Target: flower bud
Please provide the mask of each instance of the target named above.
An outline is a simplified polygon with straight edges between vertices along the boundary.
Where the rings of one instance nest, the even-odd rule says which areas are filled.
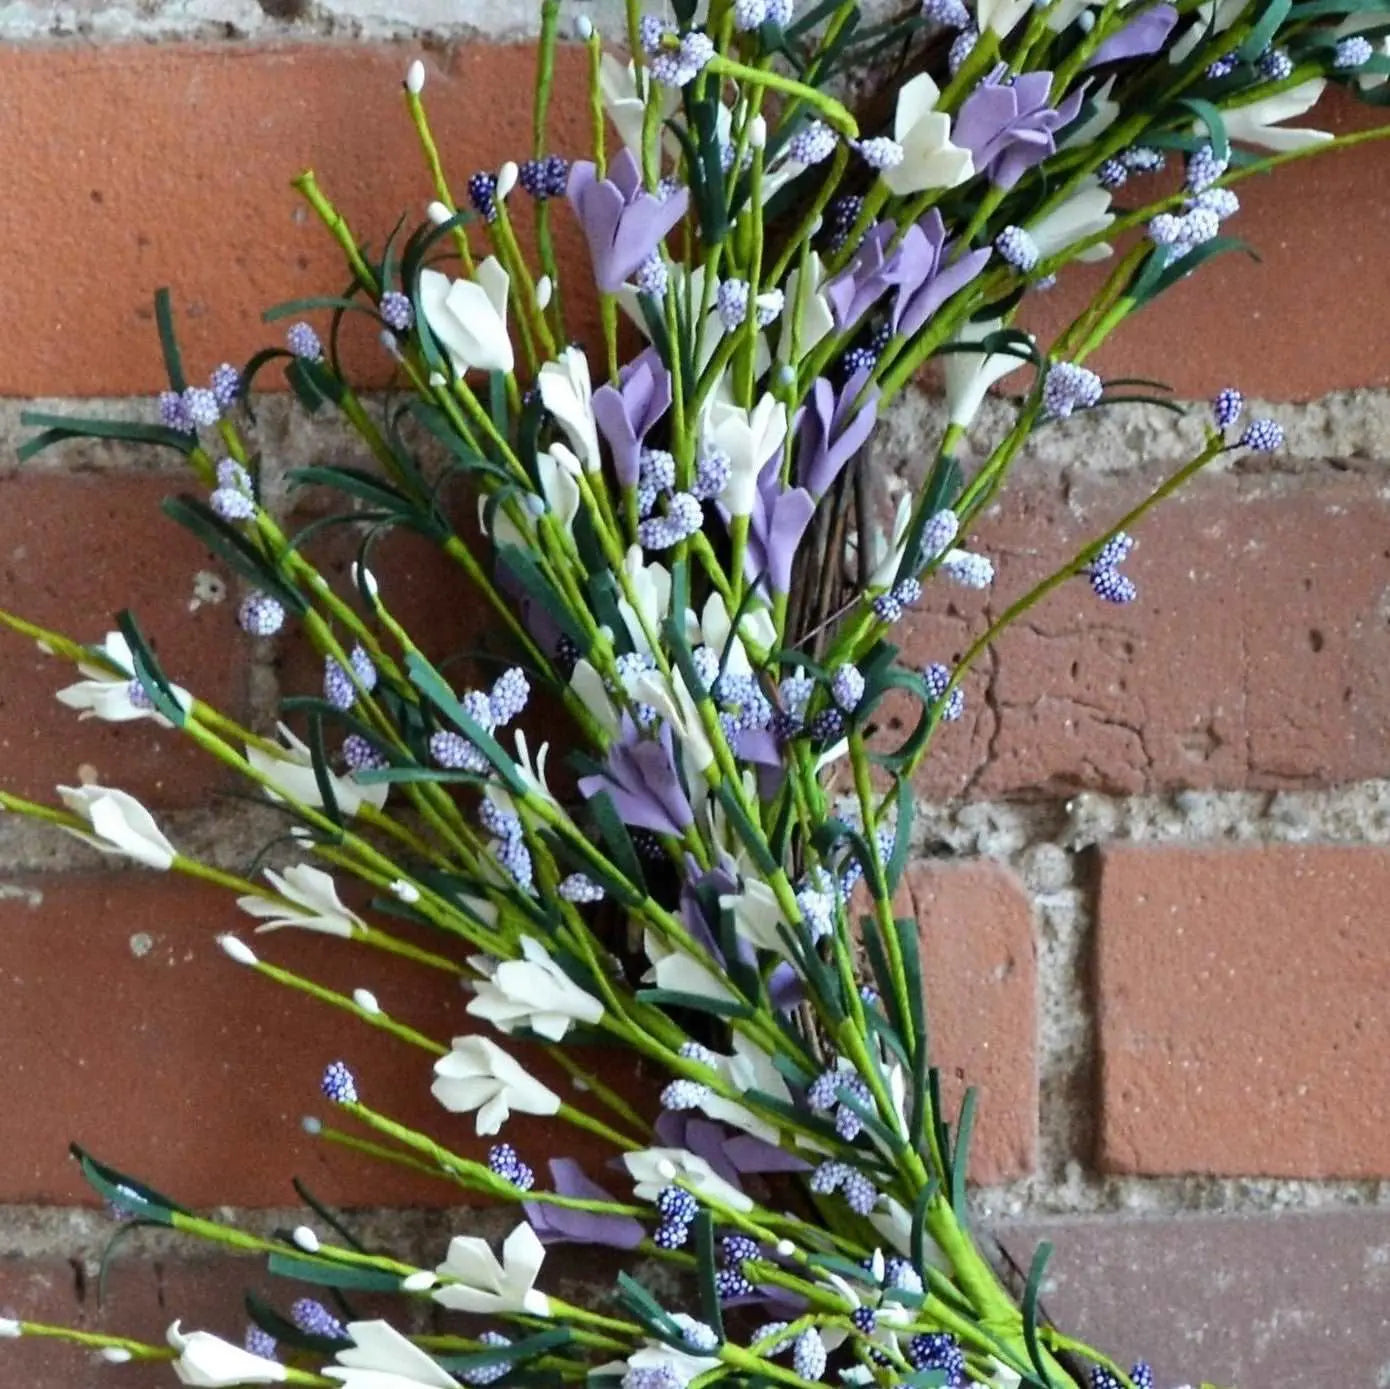
[[[448,222],[454,215],[446,205],[438,201],[431,201],[426,208],[426,214],[429,220],[437,226]]]
[[[372,572],[354,561],[351,565],[350,572],[352,581],[355,586],[372,598],[376,597],[379,591],[377,582]]]
[[[517,183],[519,175],[519,168],[515,161],[508,160],[502,164],[497,173],[494,197],[499,200],[504,199],[513,191]]]
[[[365,1013],[375,1015],[381,1012],[379,1004],[374,994],[365,988],[356,988],[353,993],[352,997],[358,1008]]]
[[[593,37],[595,31],[592,21],[586,15],[579,15],[575,22],[575,31],[579,39],[586,42]]]
[[[760,115],[752,118],[748,125],[748,145],[750,149],[756,150],[765,148],[767,135],[767,128],[765,119]]]
[[[424,1291],[433,1287],[438,1280],[436,1276],[432,1271],[426,1269],[417,1271],[402,1278],[400,1286],[402,1291],[409,1292]]]
[[[218,943],[226,954],[237,963],[248,966],[255,966],[258,962],[258,958],[246,943],[236,936],[229,934],[222,934],[217,938]]]
[[[108,1363],[117,1364],[129,1362],[132,1358],[131,1352],[124,1347],[112,1346],[106,1346],[100,1350],[99,1355],[101,1359]]]
[[[422,91],[425,84],[425,71],[423,63],[417,58],[408,67],[405,82],[406,87],[409,92],[417,95]]]
[[[320,1248],[320,1241],[314,1231],[308,1227],[302,1225],[295,1228],[292,1234],[292,1241],[300,1249],[310,1253],[317,1253]]]
[[[548,275],[542,275],[536,283],[535,296],[538,309],[542,310],[546,309],[551,301],[553,293],[553,285],[551,279]]]

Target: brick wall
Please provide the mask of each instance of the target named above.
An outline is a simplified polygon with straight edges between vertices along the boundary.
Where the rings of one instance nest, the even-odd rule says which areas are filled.
[[[920,852],[904,888],[921,923],[945,1071],[982,1087],[977,1163],[981,1217],[1022,1260],[1040,1234],[1059,1245],[1047,1309],[1131,1355],[1148,1354],[1166,1385],[1197,1374],[1250,1389],[1305,1383],[1390,1384],[1390,783],[1390,515],[1382,469],[1390,450],[1389,155],[1372,145],[1251,188],[1239,224],[1264,261],[1229,260],[1131,325],[1102,361],[1110,373],[1161,376],[1190,398],[1232,382],[1265,399],[1291,435],[1285,453],[1214,472],[1147,524],[1131,566],[1141,601],[1102,616],[1084,593],[1060,592],[1003,643],[921,781]],[[528,53],[487,40],[524,31],[528,4],[265,0],[256,5],[9,7],[2,19],[0,141],[11,171],[0,212],[9,293],[0,367],[0,435],[11,459],[23,403],[98,396],[138,414],[162,383],[148,294],[168,281],[186,310],[186,356],[203,369],[263,344],[262,305],[337,284],[338,258],[285,186],[302,164],[314,164],[355,225],[378,236],[423,193],[396,86],[412,47],[382,41],[418,29],[458,41],[430,47],[431,91],[442,146],[463,173],[514,154],[527,122]],[[164,1241],[132,1242],[112,1267],[110,1305],[96,1307],[92,1262],[106,1235],[64,1157],[73,1137],[192,1203],[227,1202],[272,1226],[291,1177],[430,1248],[464,1218],[431,1212],[449,1193],[316,1147],[299,1129],[322,1063],[357,1034],[229,970],[212,941],[238,914],[224,894],[106,866],[83,847],[12,820],[0,824],[0,1042],[7,1084],[0,1133],[0,1310],[158,1332],[175,1313],[232,1333],[249,1270]],[[138,450],[76,446],[0,479],[0,603],[93,639],[114,607],[136,607],[174,677],[263,723],[304,672],[240,641],[208,559],[155,511],[174,479]],[[0,695],[0,785],[35,795],[90,768],[151,804],[175,840],[239,867],[266,833],[265,820],[232,799],[206,809],[221,780],[171,736],[77,724],[51,700],[61,672],[11,640]],[[1050,430],[1018,465],[1016,487],[982,529],[1008,595],[1040,574],[1072,539],[1107,524],[1184,451],[1193,428],[1140,409]],[[284,941],[279,954],[346,988],[365,983],[440,1034],[457,1025],[457,994],[315,941]],[[70,1354],[27,1345],[6,1352],[5,1382],[39,1386],[164,1383],[157,1374],[92,1369]],[[280,401],[264,409],[260,437],[272,470],[352,450],[332,424],[293,417]],[[382,565],[421,596],[421,619],[454,636],[471,618],[436,599],[445,572],[419,547],[400,543]],[[986,610],[959,602],[924,614],[907,639],[914,657],[949,660]],[[419,1061],[376,1041],[365,1083],[397,1095],[403,1118],[429,1113]],[[878,456],[911,484],[918,432],[936,407],[927,395],[904,401],[887,424]],[[543,1155],[545,1128],[519,1124],[513,1140]],[[1061,321],[1069,289],[1039,315]]]

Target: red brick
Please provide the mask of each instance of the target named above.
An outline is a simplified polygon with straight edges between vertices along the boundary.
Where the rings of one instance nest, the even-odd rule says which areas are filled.
[[[1200,271],[1120,327],[1091,363],[1105,375],[1149,377],[1170,383],[1180,396],[1202,398],[1231,383],[1262,398],[1307,400],[1336,389],[1390,384],[1390,293],[1379,270],[1390,234],[1390,207],[1380,192],[1387,160],[1384,145],[1376,140],[1351,149],[1320,154],[1237,185],[1243,210],[1223,229],[1253,246],[1260,261],[1233,252]],[[1054,294],[1034,296],[1022,318],[1047,343],[1074,318],[1111,268],[1113,262],[1068,270]],[[1360,104],[1334,90],[1303,123],[1343,133],[1384,123],[1384,108]],[[1146,188],[1141,180],[1120,194],[1121,206],[1136,206],[1132,190]]]
[[[345,278],[341,253],[288,183],[309,166],[361,238],[379,248],[402,212],[417,220],[434,194],[400,95],[410,48],[385,45],[220,46],[135,45],[11,49],[0,55],[0,83],[7,93],[0,140],[13,156],[10,193],[0,210],[0,240],[11,249],[8,345],[0,359],[0,395],[151,393],[165,385],[151,313],[152,290],[166,284],[174,289],[189,374],[200,377],[221,360],[244,361],[260,347],[280,341],[283,326],[260,323],[261,310],[284,299],[338,292]],[[469,173],[530,152],[533,48],[478,44],[427,57],[430,118],[460,198]],[[554,140],[564,152],[588,147],[582,52],[568,47],[557,63]],[[560,263],[587,265],[568,216],[557,219]],[[369,330],[361,327],[370,362],[383,362]],[[114,132],[139,129],[138,147]]]
[[[1390,889],[1390,851],[1367,847],[1207,848],[1113,845],[1103,853],[1099,903],[1097,991],[1101,1089],[1100,1158],[1109,1171],[1152,1174],[1206,1173],[1315,1178],[1372,1178],[1390,1175],[1385,1133],[1390,1114],[1390,1017],[1383,1006],[1390,986],[1390,943],[1384,929],[1384,904]]]
[[[1089,1217],[1008,1223],[997,1232],[1016,1262],[1026,1269],[1039,1240],[1050,1240],[1056,1249],[1043,1286],[1042,1309],[1067,1333],[1076,1334],[1128,1366],[1141,1357],[1152,1364],[1158,1385],[1211,1383],[1249,1389],[1290,1389],[1291,1384],[1377,1386],[1390,1377],[1390,1211],[1366,1210],[1260,1213],[1243,1216]]]
[[[1031,904],[1017,880],[1006,869],[984,861],[953,864],[922,862],[909,867],[899,890],[898,911],[913,916],[919,927],[934,1063],[941,1069],[947,1118],[954,1123],[966,1086],[978,1089],[978,1120],[971,1146],[970,1175],[979,1184],[993,1184],[1029,1174],[1035,1166],[1037,1149],[1036,961]]]
[[[236,717],[245,713],[247,644],[235,624],[233,601],[195,605],[195,576],[203,569],[221,570],[192,537],[159,511],[160,500],[179,490],[184,480],[162,475],[68,475],[34,472],[0,479],[0,607],[83,642],[98,642],[115,627],[114,612],[127,607],[135,614],[172,680]],[[3,633],[5,684],[0,700],[0,785],[14,793],[50,799],[55,784],[75,782],[84,764],[104,783],[116,785],[157,807],[205,803],[208,786],[226,779],[189,741],[148,721],[122,726],[79,717],[56,701],[53,692],[81,677],[67,664],[41,653],[26,639]]]
[[[1127,794],[1179,788],[1299,788],[1390,774],[1390,634],[1381,615],[1382,596],[1390,582],[1390,505],[1373,478],[1328,473],[1313,478],[1215,477],[1199,481],[1158,507],[1136,529],[1139,543],[1126,567],[1139,586],[1139,601],[1124,607],[1102,604],[1080,578],[1055,590],[999,641],[993,665],[967,685],[967,718],[939,729],[923,783],[932,795],[1065,794],[1084,788]],[[998,577],[988,596],[965,594],[943,582],[930,588],[923,615],[905,628],[904,654],[910,661],[951,660],[1001,610],[1127,511],[1156,478],[1113,483],[1077,481],[1066,487],[1019,486],[980,527],[975,544],[998,561]]]
[[[0,1201],[72,1202],[87,1192],[66,1152],[73,1139],[107,1162],[190,1204],[292,1205],[291,1176],[298,1175],[326,1200],[340,1205],[455,1204],[466,1199],[455,1187],[307,1138],[299,1122],[308,1112],[334,1118],[317,1092],[326,1062],[341,1057],[354,1067],[363,1099],[464,1154],[481,1159],[489,1143],[475,1136],[472,1117],[446,1114],[430,1096],[431,1056],[232,964],[215,943],[216,934],[231,929],[254,941],[261,956],[343,992],[368,986],[391,1015],[442,1041],[475,1030],[459,986],[448,977],[360,947],[293,930],[254,939],[229,893],[183,879],[133,873],[28,878],[0,902],[0,1052],[6,1057],[8,1112],[21,1117],[7,1132]],[[555,1124],[519,1118],[508,1124],[507,1138],[535,1165],[559,1148]],[[565,1132],[564,1150],[588,1160],[595,1174],[610,1151]],[[139,956],[130,941],[137,932],[152,938]],[[28,888],[43,894],[39,906],[27,905]],[[538,1069],[563,1088],[541,1059]],[[613,1068],[605,1053],[593,1063]]]
[[[170,283],[183,306],[189,365],[201,373],[223,358],[241,360],[279,333],[259,323],[259,311],[278,300],[333,291],[344,278],[337,249],[284,185],[309,165],[361,235],[379,245],[403,209],[417,215],[431,194],[398,93],[408,50],[390,46],[317,44],[279,47],[231,46],[22,47],[0,54],[0,79],[7,96],[0,137],[12,154],[8,195],[0,212],[0,238],[11,251],[8,349],[0,359],[0,392],[16,395],[153,391],[163,384],[150,313],[152,287]],[[1390,291],[1376,272],[1390,214],[1379,194],[1384,152],[1375,144],[1299,164],[1241,189],[1246,208],[1232,229],[1259,246],[1262,265],[1229,256],[1128,324],[1100,361],[1113,373],[1160,376],[1186,392],[1203,394],[1232,379],[1261,394],[1302,397],[1339,387],[1390,382]],[[531,48],[477,44],[429,57],[429,108],[455,184],[529,148]],[[556,147],[571,152],[588,148],[581,54],[562,51],[555,84]],[[1037,296],[1036,325],[1051,328],[1069,317],[1094,274],[1082,271],[1054,297]],[[1341,127],[1376,120],[1375,110],[1330,102],[1328,119]],[[561,264],[568,264],[576,246],[568,216],[561,216]],[[138,147],[112,134],[128,127],[142,131]]]

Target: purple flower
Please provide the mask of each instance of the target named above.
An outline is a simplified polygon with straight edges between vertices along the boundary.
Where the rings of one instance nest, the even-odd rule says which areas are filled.
[[[953,143],[972,152],[976,172],[984,171],[996,187],[1010,190],[1025,172],[1055,152],[1055,133],[1075,119],[1084,98],[1084,88],[1073,92],[1056,109],[1048,105],[1053,73],[1042,71],[1022,73],[1008,86],[999,79],[1002,69],[986,78],[963,103],[952,132]]]
[[[1157,53],[1167,40],[1178,20],[1177,9],[1172,5],[1160,4],[1140,14],[1122,29],[1100,45],[1087,64],[1087,68]]]
[[[843,468],[866,441],[876,424],[879,392],[876,387],[868,392],[860,409],[851,418],[851,410],[867,380],[866,373],[856,373],[847,380],[838,398],[830,381],[822,376],[813,383],[809,408],[801,413],[797,465],[799,482],[817,500],[827,492]]]
[[[909,337],[923,327],[941,305],[982,271],[991,254],[988,248],[973,249],[951,261],[955,243],[947,238],[945,226],[940,212],[933,208],[904,234],[894,265],[884,274],[897,291],[890,322],[894,333]]]
[[[610,747],[605,772],[580,778],[578,788],[587,799],[608,791],[624,825],[679,836],[693,821],[693,812],[675,766],[670,725],[663,723],[657,738],[644,738],[631,718],[624,715],[621,738]]]
[[[671,377],[654,348],[649,348],[620,370],[619,385],[605,384],[593,393],[592,404],[597,425],[609,445],[619,483],[624,487],[634,486],[638,479],[640,457],[645,437],[669,408],[672,400]]]
[[[748,545],[745,560],[745,572],[750,579],[766,578],[774,593],[783,594],[789,591],[795,555],[815,509],[815,502],[810,493],[802,487],[786,488],[778,480],[775,459],[760,474],[749,522]]]
[[[599,178],[595,163],[579,160],[571,167],[567,193],[588,241],[596,284],[601,291],[614,293],[631,277],[685,213],[689,198],[688,189],[678,188],[663,200],[642,188],[640,168],[631,152],[625,148],[609,165],[609,177]]]
[[[635,1217],[569,1208],[547,1202],[523,1201],[523,1205],[527,1218],[545,1244],[568,1242],[599,1244],[622,1249],[632,1249],[642,1242],[645,1231]],[[569,1158],[551,1158],[548,1163],[556,1193],[562,1196],[590,1200],[615,1201],[613,1195],[586,1177],[579,1163]]]
[[[849,266],[826,287],[824,292],[833,312],[837,329],[843,333],[854,325],[891,286],[888,273],[898,252],[888,253],[888,247],[897,230],[895,222],[885,220],[874,225],[866,234]]]

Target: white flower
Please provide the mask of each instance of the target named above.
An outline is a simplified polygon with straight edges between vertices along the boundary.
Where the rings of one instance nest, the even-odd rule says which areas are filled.
[[[533,1228],[523,1221],[508,1236],[503,1244],[500,1263],[485,1239],[458,1235],[451,1240],[445,1261],[437,1267],[438,1274],[458,1281],[438,1287],[432,1294],[433,1300],[450,1309],[485,1314],[522,1312],[543,1318],[551,1313],[548,1298],[534,1286],[546,1253]]]
[[[1330,132],[1309,128],[1291,128],[1280,125],[1284,121],[1303,114],[1318,102],[1326,85],[1325,79],[1317,78],[1271,94],[1244,105],[1231,108],[1223,112],[1228,137],[1232,142],[1251,144],[1280,152],[1291,151],[1333,139]],[[1205,124],[1199,121],[1197,125],[1205,131]]]
[[[1333,36],[1337,38],[1358,34],[1384,24],[1385,20],[1382,14],[1362,11],[1348,15],[1333,31]],[[1355,78],[1358,88],[1364,91],[1382,86],[1389,80],[1384,72],[1363,72]],[[1390,34],[1376,38],[1368,38],[1374,56],[1390,57]]]
[[[607,52],[600,60],[599,84],[605,110],[624,144],[640,161],[642,152],[645,103],[634,66],[631,62],[624,64]],[[680,102],[680,91],[672,86],[658,85],[656,90],[661,109],[662,122],[674,114]],[[665,137],[669,147],[676,145],[674,138],[668,131]]]
[[[0,1318],[0,1339],[11,1339],[18,1338],[22,1333],[21,1323],[17,1320],[10,1318]]]
[[[679,1179],[697,1194],[737,1212],[749,1212],[753,1207],[752,1200],[717,1174],[703,1158],[682,1148],[650,1148],[623,1154],[623,1161],[634,1182],[634,1192],[640,1199],[654,1201],[659,1191]]]
[[[654,655],[648,634],[657,635],[670,609],[671,583],[670,571],[657,560],[645,561],[641,547],[633,544],[624,554],[623,571],[626,581],[624,588],[635,598],[635,603],[625,596],[619,598],[618,606],[635,651],[644,655]]]
[[[693,803],[704,784],[703,774],[714,761],[714,751],[706,733],[696,703],[680,670],[673,670],[668,680],[659,670],[640,673],[631,683],[630,691],[633,698],[652,705],[671,725],[683,764],[688,774],[688,791]]]
[[[1088,102],[1094,107],[1093,114],[1079,125],[1072,124],[1058,146],[1064,149],[1091,145],[1097,137],[1110,127],[1119,116],[1120,104],[1110,96],[1117,78],[1111,75],[1095,92]]]
[[[956,147],[950,140],[951,122],[949,114],[935,109],[940,96],[939,88],[928,74],[922,72],[899,90],[894,125],[894,138],[903,150],[903,158],[895,167],[883,170],[880,176],[893,194],[905,196],[933,189],[953,188],[968,179],[974,174],[973,157],[969,150]],[[981,0],[982,11],[989,0]]]
[[[538,452],[536,461],[544,507],[566,532],[572,533],[573,524],[580,508],[581,495],[577,479],[580,473],[580,462],[567,446],[557,441],[552,444],[550,450]],[[514,545],[524,553],[534,551],[536,541],[524,533],[501,506],[493,509],[491,538],[496,546]],[[478,497],[479,528],[486,531],[489,496],[484,493]],[[534,503],[534,496],[527,501]]]
[[[197,1331],[185,1335],[181,1332],[179,1320],[169,1326],[166,1336],[168,1343],[179,1354],[171,1365],[181,1384],[210,1389],[229,1389],[233,1386],[278,1383],[285,1382],[289,1376],[286,1367],[273,1360],[262,1358],[207,1332]]]
[[[150,868],[166,872],[173,864],[178,852],[159,829],[151,814],[132,796],[121,790],[92,785],[77,787],[58,786],[57,790],[67,808],[86,820],[91,828],[91,834],[69,828],[68,832],[104,853],[124,855]]]
[[[977,413],[991,385],[1027,364],[1025,358],[1008,353],[989,354],[953,351],[943,354],[945,392],[951,423],[967,428]],[[986,322],[975,322],[965,325],[954,339],[955,343],[979,343],[1003,326],[1000,320]]]
[[[786,405],[769,394],[762,395],[750,410],[736,404],[722,391],[716,388],[702,418],[702,444],[723,450],[731,460],[730,478],[719,498],[733,516],[746,516],[752,512],[758,474],[762,467],[782,446],[787,434]]]
[[[321,808],[323,804],[309,748],[282,723],[276,726],[285,749],[278,753],[267,752],[257,745],[247,745],[246,758],[251,767],[287,797],[309,807]],[[387,783],[361,786],[350,777],[343,777],[330,773],[330,780],[339,809],[346,815],[355,815],[364,803],[380,810],[390,789]],[[273,801],[283,798],[267,787],[266,793]]]
[[[1213,35],[1226,31],[1239,19],[1246,9],[1246,0],[1203,0],[1197,6],[1193,20],[1187,31],[1176,40],[1165,46],[1171,63],[1175,65],[1183,63],[1194,49]]]
[[[728,671],[734,674],[750,674],[753,668],[745,647],[745,641],[750,642],[761,661],[776,643],[776,634],[771,615],[764,606],[756,602],[749,604],[740,620],[738,636],[732,635],[732,621],[725,601],[718,592],[711,592],[698,619],[693,610],[687,609],[685,616],[685,637],[692,648],[703,644],[720,654]]]
[[[510,278],[495,257],[488,257],[476,267],[473,278],[450,281],[445,274],[428,268],[421,272],[419,294],[421,307],[433,335],[447,351],[455,371],[460,375],[473,368],[485,371],[512,372],[515,359],[506,321]]]
[[[723,1362],[717,1358],[695,1355],[661,1342],[649,1341],[643,1347],[629,1356],[625,1364],[628,1371],[667,1371],[677,1384],[684,1386],[698,1376],[721,1366]],[[664,1376],[662,1382],[668,1382]]]
[[[435,1063],[431,1092],[447,1110],[457,1113],[476,1111],[476,1132],[481,1135],[490,1135],[498,1132],[512,1110],[523,1113],[550,1115],[558,1112],[561,1104],[559,1097],[527,1072],[513,1057],[487,1038],[477,1035],[453,1038],[451,1051]]]
[[[575,1021],[593,1025],[603,1017],[603,1004],[571,980],[536,939],[523,935],[519,941],[524,959],[492,962],[490,977],[476,982],[475,995],[465,1009],[469,1014],[487,1019],[505,1033],[523,1026],[552,1041],[560,1041]]]
[[[548,741],[540,743],[533,760],[524,730],[516,729],[513,734],[514,750],[513,771],[530,793],[553,803],[555,798],[548,785],[546,778],[546,766],[549,749]],[[481,909],[490,913],[491,919],[495,920],[496,908],[493,903],[481,903]]]
[[[709,1063],[723,1078],[734,1094],[756,1091],[790,1102],[791,1095],[786,1082],[767,1053],[740,1034],[734,1033],[732,1041],[734,1056],[717,1055]],[[775,1145],[779,1140],[780,1132],[777,1126],[759,1117],[742,1104],[710,1091],[697,1107],[709,1117],[740,1129]]]
[[[759,878],[749,876],[744,878],[741,890],[735,893],[721,895],[718,901],[722,910],[732,911],[737,936],[759,949],[770,951],[781,957],[789,957],[789,949],[777,927],[786,925],[786,918],[772,888]]]
[[[583,352],[575,347],[566,347],[556,360],[542,365],[537,382],[545,409],[558,421],[587,473],[599,469],[601,459],[597,428],[592,406],[592,388],[589,367]]]
[[[621,730],[620,717],[606,684],[594,666],[585,657],[577,661],[570,679],[570,687],[601,728],[611,737],[617,737]]]
[[[881,533],[875,533],[873,537],[874,549],[871,557],[875,565],[870,575],[870,588],[888,587],[894,582],[906,548],[906,540],[912,517],[912,497],[905,494],[900,500],[896,511],[892,533],[886,542]]]
[[[1102,187],[1093,176],[1080,182],[1076,191],[1052,211],[1028,225],[1026,229],[1037,247],[1040,258],[1047,259],[1057,254],[1069,246],[1109,227],[1114,222],[1114,214],[1110,211],[1111,193]],[[1079,253],[1076,258],[1082,262],[1104,259],[1113,253],[1108,243],[1099,242]]]
[[[446,1373],[433,1359],[384,1320],[351,1322],[345,1328],[354,1345],[336,1352],[337,1366],[326,1367],[321,1371],[325,1376],[342,1382],[346,1389],[458,1389],[458,1381]]]
[[[278,894],[294,906],[253,895],[240,896],[236,904],[249,914],[265,921],[255,929],[261,933],[285,927],[298,927],[346,938],[365,928],[365,922],[339,900],[333,878],[328,873],[303,863],[289,866],[282,876],[271,869],[265,869],[265,876]]]
[[[803,358],[834,329],[834,315],[822,290],[825,277],[823,262],[817,253],[812,252],[806,258],[804,275],[801,265],[792,270],[785,281],[785,308],[782,316],[777,351],[778,360],[793,364],[792,351],[793,323],[797,325],[796,335],[797,361]]]
[[[977,26],[981,33],[990,30],[1002,38],[1012,31],[1032,6],[1032,0],[977,0]]]
[[[101,646],[102,651],[120,670],[121,674],[114,674],[106,667],[80,661],[77,668],[87,678],[56,692],[56,698],[67,707],[79,710],[82,718],[95,717],[106,721],[121,722],[149,718],[165,727],[170,727],[169,721],[150,704],[147,698],[138,704],[132,698],[134,659],[124,636],[119,631],[106,634]],[[193,704],[193,696],[180,687],[171,686],[175,701],[186,712]]]
[[[659,989],[702,997],[735,1001],[735,995],[721,978],[690,955],[670,946],[650,929],[643,935],[645,952],[652,966],[644,976],[644,982],[653,983]]]

